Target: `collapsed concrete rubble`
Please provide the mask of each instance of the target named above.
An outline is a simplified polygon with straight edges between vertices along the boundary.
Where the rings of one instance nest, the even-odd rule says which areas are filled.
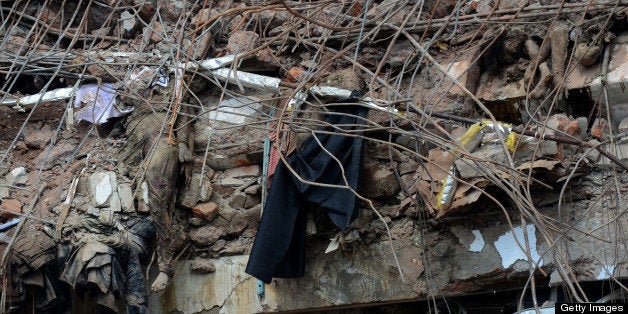
[[[628,182],[628,97],[624,89],[628,75],[628,14],[625,0],[588,2],[394,1],[310,2],[275,1],[44,1],[0,1],[0,85],[0,239],[3,312],[71,313],[100,312],[143,313],[239,313],[326,309],[396,304],[422,302],[431,313],[448,309],[435,299],[452,299],[462,310],[486,306],[512,312],[562,301],[626,301],[628,269],[625,232]],[[517,291],[486,303],[464,297],[495,291]]]

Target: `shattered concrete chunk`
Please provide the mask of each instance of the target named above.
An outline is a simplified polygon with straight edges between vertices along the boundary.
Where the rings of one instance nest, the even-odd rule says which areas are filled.
[[[226,49],[232,54],[242,53],[256,48],[260,45],[260,36],[256,33],[251,31],[241,30],[236,31],[232,32],[227,44]]]
[[[153,24],[148,26],[144,28],[143,35],[143,37],[144,41],[152,43],[159,43],[162,41],[162,37],[164,32],[162,25],[158,22],[154,22]]]
[[[109,204],[110,208],[113,212],[118,212],[122,211],[121,201],[118,195],[117,191],[113,191],[111,195]]]
[[[40,128],[35,129],[29,128],[24,129],[24,141],[27,146],[40,149],[45,147],[49,143],[53,136],[53,130],[49,125],[45,125]]]
[[[189,266],[191,271],[203,274],[213,273],[216,270],[215,266],[211,260],[202,258],[196,258],[190,262],[190,266]]]
[[[227,256],[242,255],[246,250],[246,245],[241,240],[237,240],[237,241],[230,242],[226,244],[226,245],[221,252],[222,255]]]
[[[197,217],[192,217],[188,219],[188,224],[191,226],[195,227],[199,227],[203,226],[207,224],[207,221],[204,219]]]
[[[12,170],[7,174],[5,179],[8,185],[24,185],[26,184],[28,179],[26,167],[17,167]]]
[[[126,183],[122,183],[118,185],[117,192],[120,202],[122,211],[129,213],[135,211],[135,207],[133,199],[133,192],[130,184]]]
[[[463,245],[468,251],[473,252],[481,252],[485,245],[485,242],[481,232],[477,229],[470,230],[464,227],[453,226],[451,230],[458,239],[459,243]]]
[[[255,185],[250,186],[245,189],[244,190],[245,193],[250,195],[254,195],[258,194],[261,188],[261,186],[257,184],[253,184]]]
[[[224,235],[223,230],[215,227],[211,225],[207,225],[197,229],[191,230],[189,233],[190,240],[195,244],[202,247],[212,246],[218,239]]]
[[[600,153],[597,149],[591,149],[586,157],[588,161],[594,163],[598,161],[599,159],[601,154]],[[597,145],[596,146],[601,144],[600,142],[594,139],[590,140],[586,142],[593,145]]]
[[[90,195],[92,195],[92,204],[96,207],[105,207],[109,206],[109,200],[112,194],[115,181],[112,182],[112,175],[115,180],[115,173],[109,172],[97,172],[90,175],[90,181],[89,185],[90,189]]]
[[[220,182],[220,184],[226,187],[237,187],[242,186],[245,182],[246,181],[230,177],[226,177],[228,178],[223,178]]]
[[[229,169],[224,172],[224,177],[235,178],[237,179],[253,177],[258,177],[261,173],[261,168],[257,165],[250,165],[252,166],[247,166]]]
[[[185,186],[181,193],[180,200],[181,205],[187,208],[194,208],[198,202],[208,202],[212,195],[213,191],[210,180],[206,178],[204,180],[200,173],[193,173],[190,181]]]
[[[363,192],[365,197],[371,198],[390,197],[395,195],[399,192],[400,188],[399,182],[393,172],[384,165],[376,162],[365,163],[363,170],[363,174],[365,182],[370,182],[370,184],[363,186]]]
[[[136,32],[138,28],[138,24],[136,18],[131,12],[127,11],[123,11],[120,15],[120,22],[121,34],[123,38],[129,39],[134,37]]]
[[[239,209],[244,208],[247,199],[247,195],[243,193],[237,193],[233,195],[229,202],[229,204],[232,208]]]

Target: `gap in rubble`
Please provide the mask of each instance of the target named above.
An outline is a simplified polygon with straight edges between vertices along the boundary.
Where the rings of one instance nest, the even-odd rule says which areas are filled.
[[[16,93],[18,92],[24,95],[30,95],[40,93],[51,78],[45,75],[30,76],[26,76],[22,75],[17,77],[14,84],[12,93]],[[54,78],[47,89],[47,91],[53,90],[58,88],[67,87],[67,83],[62,82],[60,78]]]
[[[486,101],[484,104],[495,117],[496,120],[516,124],[520,124],[522,120],[521,112],[517,109],[521,106],[520,100],[515,98],[516,99],[510,99],[503,101]]]
[[[566,107],[571,109],[570,114],[576,117],[587,117],[589,121],[588,127],[592,127],[591,126],[594,120],[590,117],[595,117],[597,113],[595,102],[592,98],[589,90],[585,88],[578,89],[572,89],[567,92],[568,94],[565,99]]]

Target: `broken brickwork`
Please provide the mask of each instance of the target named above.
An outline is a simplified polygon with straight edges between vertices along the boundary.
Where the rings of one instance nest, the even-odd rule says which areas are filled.
[[[625,241],[628,139],[626,78],[628,74],[628,17],[625,0],[563,3],[554,1],[355,1],[333,2],[256,1],[45,1],[0,2],[0,198],[0,246],[2,253],[3,311],[33,308],[43,312],[108,310],[133,313],[174,312],[268,312],[452,297],[497,290],[523,289],[530,300],[536,287],[560,286],[571,301],[592,301],[577,283],[604,279],[621,283],[627,272]],[[324,199],[302,205],[305,270],[302,278],[276,279],[266,286],[244,272],[261,225],[269,195],[289,194],[271,190],[276,169],[304,188],[331,183],[355,196],[356,211],[340,229]],[[334,164],[346,159],[320,139],[331,134],[358,143],[355,163],[338,168],[334,178],[312,178],[302,169],[317,162],[294,162],[308,145]],[[351,117],[351,124],[335,126],[333,117]],[[349,169],[356,170],[359,184],[345,180]],[[341,108],[361,108],[368,112],[364,117]],[[626,293],[624,286],[616,285],[618,296]]]

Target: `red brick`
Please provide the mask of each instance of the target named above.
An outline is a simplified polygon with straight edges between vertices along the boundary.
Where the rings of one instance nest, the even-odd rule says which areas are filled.
[[[22,205],[18,200],[14,199],[4,199],[1,204],[0,207],[3,211],[0,214],[1,217],[6,218],[11,218],[16,217],[18,216],[11,213],[22,213]]]
[[[195,217],[202,218],[208,221],[212,220],[217,216],[218,212],[217,204],[213,202],[209,202],[207,203],[200,203],[196,205],[193,209],[193,213]]]
[[[594,122],[592,127],[591,128],[591,135],[595,138],[599,139],[603,139],[605,132],[606,134],[607,126],[607,122],[605,119],[601,118],[597,118]]]

